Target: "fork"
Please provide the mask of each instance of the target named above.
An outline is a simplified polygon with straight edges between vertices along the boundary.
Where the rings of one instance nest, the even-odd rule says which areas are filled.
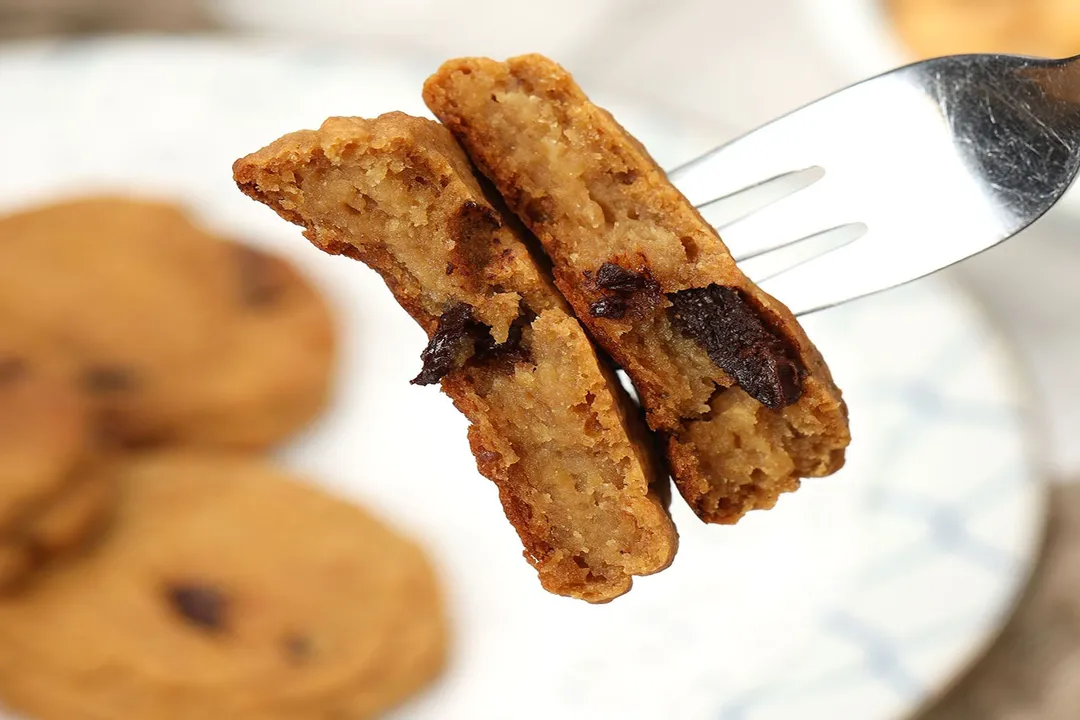
[[[1051,60],[1005,55],[978,54],[943,57],[908,65],[836,92],[726,144],[668,173],[671,180],[719,231],[745,273],[798,314],[814,312],[924,277],[1002,242],[1036,221],[1065,194],[1080,169],[1080,58]]]

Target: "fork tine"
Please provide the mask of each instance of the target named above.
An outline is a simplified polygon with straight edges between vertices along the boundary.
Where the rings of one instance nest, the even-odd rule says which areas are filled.
[[[855,241],[824,253],[764,280],[760,285],[765,291],[782,301],[797,315],[803,315],[892,288],[923,277],[964,258],[948,254],[947,234],[927,233],[923,239],[943,250],[936,254],[928,250],[929,244],[917,242],[906,244],[900,240],[904,237],[913,237],[910,233],[885,231],[872,224],[864,235]],[[935,256],[931,262],[927,262],[927,255]]]
[[[828,308],[846,301],[895,286],[900,275],[882,272],[894,258],[882,250],[882,245],[872,230],[859,240],[816,257],[765,280],[760,284],[763,290],[785,303],[794,314],[802,315]]]
[[[796,171],[816,165],[811,153],[798,134],[783,132],[784,118],[774,122],[713,150],[669,172],[668,179],[696,206],[702,206]]]
[[[851,205],[848,196],[837,191],[839,183],[831,181],[827,173],[824,178],[813,185],[781,200],[763,210],[754,213],[719,229],[722,238],[738,259],[749,258],[831,229],[861,220],[857,208]]]
[[[821,233],[806,237],[773,250],[739,261],[739,268],[753,281],[759,284],[818,256],[855,241],[867,233],[867,227],[861,223],[853,223],[848,225],[832,228]]]
[[[811,167],[769,180],[761,184],[705,205],[699,208],[703,217],[716,228],[722,228],[770,206],[789,196],[806,188],[818,181],[824,176],[824,170],[819,167]],[[753,248],[746,254],[738,248],[729,248],[738,261],[754,253]]]

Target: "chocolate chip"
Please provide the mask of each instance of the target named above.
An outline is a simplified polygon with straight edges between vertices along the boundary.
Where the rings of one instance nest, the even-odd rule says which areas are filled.
[[[234,261],[239,283],[241,302],[248,307],[263,307],[274,304],[280,297],[284,288],[276,260],[269,255],[249,247],[239,245],[234,248]]]
[[[604,262],[597,271],[595,277],[595,285],[601,289],[624,293],[628,293],[645,288],[646,280],[644,275],[627,269],[611,262]]]
[[[24,359],[17,357],[5,357],[0,359],[0,383],[12,382],[29,373],[29,365]]]
[[[83,385],[90,393],[104,395],[132,391],[137,383],[135,373],[127,368],[116,366],[94,366],[86,369],[83,374]]]
[[[435,384],[452,371],[464,366],[469,360],[479,363],[501,360],[514,361],[528,357],[522,346],[523,328],[535,318],[535,313],[524,307],[510,328],[507,339],[504,343],[496,344],[487,325],[475,320],[472,307],[464,303],[457,303],[441,315],[436,330],[421,355],[423,367],[419,375],[411,381],[412,384],[423,385]]]
[[[593,317],[620,320],[629,315],[633,317],[645,317],[661,303],[662,299],[659,285],[647,272],[635,272],[612,262],[605,262],[593,273],[585,271],[586,282],[595,290],[600,292],[604,295],[590,305],[590,313]]]
[[[802,394],[802,380],[806,373],[793,347],[782,335],[771,329],[743,292],[737,288],[712,284],[707,287],[685,290],[670,294],[672,321],[676,328],[703,347],[712,361],[732,377],[750,395],[767,407],[777,409],[796,403]]]
[[[309,637],[301,635],[289,635],[284,640],[284,647],[287,654],[291,660],[299,663],[304,662],[310,659],[314,652],[314,644]]]
[[[216,632],[224,629],[228,604],[226,596],[216,587],[193,584],[182,584],[169,587],[167,592],[169,601],[175,611],[191,624],[201,629]]]
[[[592,316],[597,318],[616,319],[624,319],[627,310],[626,301],[620,297],[616,296],[608,296],[595,301],[591,304],[589,309]]]

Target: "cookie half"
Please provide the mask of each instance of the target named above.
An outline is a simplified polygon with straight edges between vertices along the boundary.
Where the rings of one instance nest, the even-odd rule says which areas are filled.
[[[139,718],[329,719],[374,717],[429,683],[445,664],[447,631],[441,597],[432,568],[418,547],[359,508],[306,485],[254,458],[172,454],[134,458],[116,469],[121,499],[114,524],[98,545],[79,562],[48,569],[27,592],[0,602],[0,701],[14,711],[45,720],[99,720]]]
[[[708,522],[733,523],[749,510],[773,507],[780,493],[797,489],[800,477],[828,475],[842,466],[849,437],[846,407],[824,361],[788,309],[756,287],[740,271],[713,228],[672,185],[644,148],[605,111],[592,103],[563,68],[542,56],[529,55],[502,62],[478,58],[449,61],[427,81],[423,94],[429,107],[451,130],[519,217],[538,237],[553,262],[556,283],[599,344],[627,371],[641,396],[651,428],[663,434],[677,486],[698,515]]]
[[[525,246],[526,233],[485,194],[465,156],[446,129],[431,121],[392,112],[375,120],[331,118],[317,131],[296,132],[235,163],[234,173],[241,190],[306,229],[305,234],[320,250],[361,260],[380,273],[398,301],[427,332],[429,339],[416,384],[439,384],[472,423],[468,436],[480,471],[498,486],[501,502],[546,590],[595,602],[608,601],[630,589],[632,577],[660,571],[670,563],[677,545],[675,528],[650,484],[661,479],[639,414]]]

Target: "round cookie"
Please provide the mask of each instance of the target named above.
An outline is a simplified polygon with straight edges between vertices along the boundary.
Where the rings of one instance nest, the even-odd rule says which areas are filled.
[[[79,382],[93,402],[94,410],[118,440],[132,444],[164,442],[170,405],[179,379],[205,372],[226,333],[220,288],[227,285],[218,242],[192,225],[178,208],[162,203],[103,197],[64,202],[0,219],[0,314],[19,326],[31,328],[56,342],[78,366]]]
[[[45,720],[169,719],[204,717],[259,720],[368,718],[394,705],[430,681],[444,664],[446,632],[442,606],[433,571],[419,548],[352,505],[296,481],[260,461],[249,458],[176,454],[133,458],[117,470],[121,498],[112,528],[84,559],[45,571],[29,592],[0,603],[0,700],[14,711]]]
[[[260,449],[277,444],[313,420],[325,406],[329,398],[336,357],[334,320],[326,303],[314,287],[284,259],[242,244],[223,242],[221,263],[231,272],[225,304],[230,310],[229,343],[210,369],[187,394],[191,402],[172,434],[183,444],[196,447],[228,446],[234,448]]]
[[[35,567],[57,554],[78,546],[100,526],[112,505],[111,478],[97,471],[96,445],[87,404],[76,387],[71,365],[52,347],[15,330],[7,319],[0,322],[0,593],[17,587]]]

